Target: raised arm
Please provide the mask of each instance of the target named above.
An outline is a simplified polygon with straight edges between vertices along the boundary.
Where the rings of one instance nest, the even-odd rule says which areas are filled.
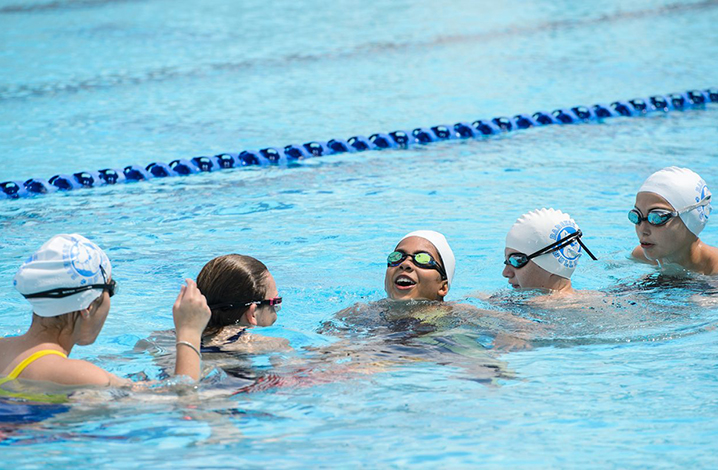
[[[197,381],[200,376],[200,363],[201,357],[200,353],[202,333],[210,318],[211,312],[204,297],[193,280],[186,278],[186,285],[183,285],[173,307],[173,316],[177,341],[176,348],[176,354],[175,375],[183,375],[188,376]]]

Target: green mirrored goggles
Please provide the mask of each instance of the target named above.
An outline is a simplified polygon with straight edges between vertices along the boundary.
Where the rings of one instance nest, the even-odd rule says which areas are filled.
[[[435,269],[440,273],[442,280],[446,280],[447,276],[444,268],[434,259],[432,255],[426,252],[420,252],[413,254],[406,253],[399,251],[394,251],[387,256],[387,265],[390,267],[394,267],[400,265],[406,258],[411,258],[413,264],[422,269]]]

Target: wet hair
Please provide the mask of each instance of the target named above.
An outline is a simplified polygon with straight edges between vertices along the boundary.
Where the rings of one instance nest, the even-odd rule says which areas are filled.
[[[266,294],[266,280],[268,273],[267,267],[261,262],[253,257],[235,254],[229,254],[212,259],[202,269],[197,278],[197,287],[205,297],[209,306],[231,303],[243,305],[245,303],[264,298]],[[249,307],[212,308],[211,317],[205,330],[214,329],[236,324]]]

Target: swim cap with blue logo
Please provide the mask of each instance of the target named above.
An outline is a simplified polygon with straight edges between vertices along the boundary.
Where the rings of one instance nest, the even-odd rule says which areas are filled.
[[[61,234],[53,237],[39,248],[19,269],[14,279],[14,285],[21,294],[26,295],[42,292],[54,289],[79,287],[90,284],[106,284],[111,278],[111,265],[107,256],[99,247],[81,235],[75,234]],[[34,313],[43,317],[52,317],[87,308],[97,298],[102,294],[102,289],[91,289],[61,298],[32,298],[27,300],[32,304]]]
[[[524,254],[529,255],[565,238],[579,230],[578,226],[570,216],[558,210],[542,208],[523,215],[514,223],[506,237],[506,247]],[[576,268],[578,260],[583,251],[577,240],[573,242],[559,250],[535,257],[531,261],[550,273],[569,279]]]
[[[455,258],[453,252],[448,243],[444,235],[438,232],[429,230],[419,230],[410,233],[404,236],[399,243],[405,239],[411,237],[419,237],[427,240],[434,245],[441,258],[447,276],[447,280],[449,287],[451,286],[455,271]]]
[[[672,166],[665,168],[654,173],[644,182],[638,192],[651,192],[663,197],[676,211],[680,211],[703,200],[711,194],[702,178],[690,169]],[[681,219],[689,230],[697,236],[705,227],[712,209],[711,204],[701,206],[680,215]]]

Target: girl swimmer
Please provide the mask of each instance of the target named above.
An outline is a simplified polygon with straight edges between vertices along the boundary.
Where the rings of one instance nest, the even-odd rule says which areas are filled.
[[[248,328],[259,326],[271,326],[277,319],[277,313],[281,307],[282,299],[279,295],[274,278],[264,264],[253,257],[234,254],[214,258],[203,267],[197,278],[197,286],[205,297],[212,313],[202,338],[203,351],[208,352],[224,350],[239,350],[257,352],[261,350],[287,348],[289,343],[285,339],[269,338],[250,334]]]
[[[634,208],[628,213],[629,220],[635,225],[636,233],[640,243],[632,252],[632,257],[641,262],[657,265],[664,268],[670,265],[677,265],[686,270],[709,275],[718,274],[718,249],[702,242],[698,236],[707,223],[711,210],[711,194],[702,178],[694,172],[686,168],[668,167],[652,174],[643,184],[636,195]]]
[[[577,265],[578,260],[584,250],[592,259],[596,259],[581,241],[582,233],[575,221],[568,215],[558,210],[545,209],[535,210],[521,216],[513,225],[506,237],[505,260],[502,274],[513,288],[547,289],[553,292],[564,294],[574,293],[570,279]]]
[[[56,235],[40,247],[19,269],[14,279],[14,286],[33,306],[32,323],[28,331],[20,336],[0,339],[0,396],[27,397],[21,390],[32,380],[35,388],[46,388],[37,382],[46,382],[73,387],[90,385],[119,386],[131,384],[129,380],[120,378],[87,361],[68,359],[73,346],[93,344],[99,334],[109,313],[111,301],[116,289],[116,283],[112,278],[112,267],[105,253],[96,245],[80,235]],[[173,307],[173,317],[177,334],[175,374],[198,379],[200,368],[199,346],[201,333],[209,318],[210,312],[203,297],[192,280],[187,280],[187,285],[183,287]]]

